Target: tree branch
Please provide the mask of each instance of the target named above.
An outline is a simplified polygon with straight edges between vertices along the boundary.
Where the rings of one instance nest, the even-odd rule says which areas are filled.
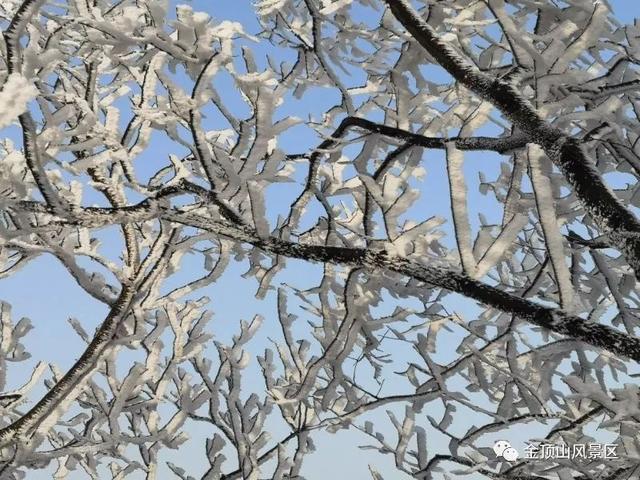
[[[498,310],[515,315],[533,324],[625,357],[640,361],[640,339],[625,334],[614,328],[591,322],[575,315],[570,315],[558,309],[546,307],[478,281],[466,275],[439,267],[423,265],[407,258],[389,254],[386,250],[380,250],[301,244],[272,237],[260,237],[250,226],[238,225],[225,220],[210,220],[200,216],[158,206],[156,211],[149,211],[147,204],[137,207],[151,215],[145,219],[160,217],[172,222],[202,229],[233,240],[250,244],[269,253],[292,258],[365,268],[375,271],[382,269],[400,274],[466,296]],[[92,227],[125,221],[130,214],[140,221],[135,205],[127,209],[85,208],[83,217],[70,220],[75,223],[88,222]],[[115,213],[116,220],[110,213]]]
[[[625,357],[640,361],[640,339],[625,334],[611,327],[591,322],[580,317],[567,314],[558,309],[546,307],[475,280],[465,275],[438,267],[422,265],[403,257],[391,255],[386,250],[377,250],[314,245],[304,245],[278,239],[273,237],[261,238],[249,227],[240,227],[225,221],[210,221],[194,215],[167,212],[162,216],[170,221],[204,229],[231,239],[250,244],[269,253],[300,259],[366,268],[375,271],[380,269],[395,272],[426,283],[458,293],[504,312],[516,315],[520,318],[536,325]]]
[[[123,284],[122,288],[109,313],[98,329],[91,341],[80,357],[66,373],[42,398],[37,404],[17,420],[0,430],[0,448],[7,446],[18,437],[29,437],[34,435],[38,428],[55,409],[59,405],[64,401],[69,399],[71,392],[85,379],[92,373],[97,363],[110,345],[119,325],[127,318],[136,295],[142,290],[144,285],[156,274],[158,265],[164,256],[153,265],[148,265],[155,260],[154,250],[160,250],[164,253],[169,251],[175,233],[173,229],[169,235],[159,235],[149,254],[140,266],[134,279],[129,283]]]
[[[110,342],[117,327],[127,314],[136,289],[133,285],[124,285],[118,298],[89,345],[78,360],[54,387],[47,392],[40,401],[25,414],[14,422],[0,430],[0,447],[5,447],[20,435],[31,435],[46,416],[51,411],[66,397],[69,390],[75,387],[79,380],[85,377],[91,372],[97,360]]]
[[[633,213],[629,211],[607,186],[592,161],[583,150],[581,141],[568,136],[542,119],[536,110],[516,89],[513,85],[503,80],[494,78],[475,67],[439,38],[431,26],[424,21],[407,0],[385,0],[395,17],[438,64],[444,68],[459,82],[481,98],[492,103],[528,137],[530,142],[540,145],[548,156],[561,170],[583,204],[598,226],[609,234],[614,245],[623,252],[636,274],[636,278],[640,279],[640,223]]]
[[[402,141],[409,145],[435,149],[446,149],[447,143],[454,143],[456,148],[462,150],[479,150],[494,151],[500,153],[505,153],[525,146],[528,140],[526,136],[519,134],[501,138],[478,136],[480,137],[452,137],[448,138],[424,136],[399,128],[381,124],[362,118],[350,116],[344,119],[329,138],[320,144],[316,152],[328,149],[337,144],[337,140],[346,134],[348,130],[355,127],[365,130],[370,133],[376,133]]]

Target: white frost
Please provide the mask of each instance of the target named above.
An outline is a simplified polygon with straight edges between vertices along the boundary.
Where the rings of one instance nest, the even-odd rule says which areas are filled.
[[[558,285],[562,307],[566,310],[571,311],[573,307],[573,299],[574,295],[570,272],[565,260],[566,256],[563,243],[563,238],[560,232],[560,227],[557,216],[556,208],[549,178],[543,173],[541,164],[544,154],[541,148],[534,144],[528,144],[528,157],[531,169],[531,180],[533,187],[541,225],[545,238],[547,248],[553,269]]]
[[[26,111],[28,103],[38,95],[38,91],[33,83],[18,73],[10,74],[0,92],[0,128],[7,127],[18,118],[18,116]]]

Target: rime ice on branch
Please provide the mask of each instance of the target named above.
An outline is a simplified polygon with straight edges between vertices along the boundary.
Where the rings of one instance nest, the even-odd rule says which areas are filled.
[[[0,50],[0,280],[10,279],[27,265],[38,272],[47,256],[63,267],[81,291],[108,312],[95,329],[79,318],[55,327],[68,332],[69,344],[51,346],[77,351],[74,362],[62,369],[29,344],[47,318],[17,319],[0,285],[0,479],[22,479],[43,468],[57,479],[82,474],[89,478],[320,479],[311,460],[324,458],[327,432],[354,457],[355,478],[431,478],[472,473],[491,479],[631,479],[637,470],[638,390],[634,382],[640,358],[638,277],[640,273],[638,64],[639,27],[619,22],[606,1],[534,2],[527,0],[261,0],[236,4],[241,22],[165,0],[7,1],[0,5],[3,40]],[[614,442],[620,455],[612,460],[500,461],[491,448],[496,437],[521,439],[529,433],[550,443]],[[246,318],[226,308],[222,293],[258,315]],[[201,453],[200,464],[182,454]]]

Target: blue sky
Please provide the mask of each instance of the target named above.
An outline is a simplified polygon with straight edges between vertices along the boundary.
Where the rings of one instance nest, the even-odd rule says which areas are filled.
[[[34,365],[37,359],[54,363],[63,371],[78,357],[83,343],[74,339],[74,334],[67,322],[68,317],[77,318],[89,332],[96,327],[106,314],[106,308],[89,297],[78,287],[60,264],[50,256],[45,255],[30,264],[18,273],[0,281],[0,297],[12,304],[14,317],[26,316],[32,319],[35,328],[26,341],[29,350],[33,352],[33,359],[26,365]],[[272,315],[275,307],[274,291],[270,293],[264,301],[257,301],[253,296],[256,286],[255,280],[241,277],[247,269],[246,262],[231,265],[220,283],[201,292],[211,297],[214,319],[211,326],[220,340],[235,334],[239,319],[250,320],[255,314]],[[380,471],[393,471],[391,458],[357,449],[357,445],[366,441],[358,432],[342,432],[334,436],[322,433],[318,438],[319,452],[310,456],[306,462],[305,475],[311,480],[319,480],[328,477],[362,479],[366,478],[366,462],[373,460]],[[250,31],[254,32],[259,28],[249,7],[251,2],[240,0],[195,0],[189,3],[196,10],[208,11],[214,18],[239,21]],[[287,99],[280,115],[294,114],[304,118],[306,113],[319,114],[339,98],[318,89],[299,101]],[[430,217],[429,210],[442,211],[432,198],[448,199],[447,185],[444,175],[427,175],[423,187],[431,192],[430,201],[423,200],[415,206],[424,218]],[[291,268],[276,277],[278,283],[307,281],[310,287],[321,273],[318,267],[292,262]],[[191,466],[196,474],[204,469],[204,446],[202,442],[189,450],[168,454],[174,461],[184,467]],[[283,139],[283,147],[291,152],[307,150],[318,142],[308,129],[298,128]],[[640,2],[633,0],[609,0],[617,16],[625,23],[640,15]],[[480,164],[488,177],[495,176],[500,162],[487,162],[484,154],[469,155],[468,170],[469,178],[475,178]],[[140,163],[151,162],[159,154],[177,146],[158,135],[154,139],[150,150],[141,156]],[[295,193],[287,187],[273,193],[272,201],[275,209],[284,211]],[[442,165],[442,153],[431,152],[425,161],[428,170],[437,171]],[[194,256],[185,260],[185,268],[191,274],[200,269],[201,259]],[[492,200],[487,197],[479,197],[473,207],[477,210],[490,208]],[[258,344],[277,331],[272,322],[261,334]],[[459,308],[471,316],[477,311],[471,304]],[[29,478],[51,478],[49,473],[29,473]],[[352,462],[351,458],[358,458],[358,462]],[[71,476],[78,479],[84,476]]]
[[[612,7],[615,16],[620,19],[624,23],[633,23],[634,20],[640,18],[640,3],[634,0],[608,0]]]

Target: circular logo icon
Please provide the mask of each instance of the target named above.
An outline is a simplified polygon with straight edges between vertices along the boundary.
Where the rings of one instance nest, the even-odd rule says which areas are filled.
[[[510,443],[504,440],[499,440],[494,443],[493,449],[497,457],[501,457],[510,462],[516,461],[519,455],[517,451],[510,444]]]

